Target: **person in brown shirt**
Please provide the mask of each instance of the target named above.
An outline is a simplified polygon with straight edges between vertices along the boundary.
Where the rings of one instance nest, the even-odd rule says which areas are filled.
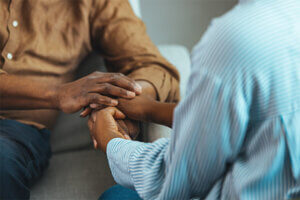
[[[148,36],[143,22],[133,13],[128,0],[0,0],[0,9],[0,119],[0,199],[29,199],[30,193],[29,186],[40,176],[47,165],[51,153],[49,145],[49,130],[53,125],[58,112],[73,113],[84,109],[81,116],[87,116],[92,109],[101,105],[114,106],[118,105],[118,98],[133,98],[137,95],[146,95],[151,98],[164,102],[175,102],[179,100],[179,90],[178,86],[179,76],[177,70],[163,58]],[[80,63],[91,51],[95,51],[104,58],[108,73],[95,72],[78,80],[74,80],[74,72]]]

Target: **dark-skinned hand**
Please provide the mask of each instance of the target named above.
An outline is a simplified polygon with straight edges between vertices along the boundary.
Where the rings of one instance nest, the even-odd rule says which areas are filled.
[[[130,99],[141,93],[141,87],[133,80],[122,74],[116,73],[109,73],[95,72],[91,74],[75,81],[58,86],[56,90],[57,92],[56,99],[57,97],[57,107],[61,110],[66,113],[73,113],[78,111],[83,108],[88,107],[98,107],[99,105],[114,106],[118,105],[118,101],[111,97],[118,97]],[[83,113],[80,115],[85,116],[90,113]]]
[[[131,138],[127,135],[123,135],[121,132],[116,120],[121,120],[126,118],[126,116],[120,111],[117,108],[113,107],[108,107],[99,111],[94,111],[90,117],[88,123],[92,139],[93,139],[96,148],[100,148],[103,152],[106,152],[107,145],[112,139],[117,138],[129,139]]]

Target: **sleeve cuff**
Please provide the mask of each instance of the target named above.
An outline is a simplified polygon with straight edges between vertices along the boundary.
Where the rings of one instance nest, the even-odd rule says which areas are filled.
[[[144,145],[144,143],[135,141],[127,140],[119,138],[115,138],[110,141],[107,146],[107,156],[112,175],[113,175],[115,181],[119,184],[125,187],[129,188],[134,189],[134,184],[132,180],[129,168],[129,161],[130,157],[140,146]]]

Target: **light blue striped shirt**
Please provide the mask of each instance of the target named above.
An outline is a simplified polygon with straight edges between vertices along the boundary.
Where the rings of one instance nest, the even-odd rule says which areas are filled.
[[[224,15],[213,20],[209,28],[198,45],[194,48],[192,56],[192,74],[189,80],[187,93],[184,99],[176,108],[171,139],[160,139],[153,143],[145,143],[120,139],[113,139],[108,143],[107,153],[112,173],[117,183],[130,188],[134,188],[143,199],[223,199],[227,200],[241,199],[270,200],[300,197],[300,0],[242,0],[233,9]]]

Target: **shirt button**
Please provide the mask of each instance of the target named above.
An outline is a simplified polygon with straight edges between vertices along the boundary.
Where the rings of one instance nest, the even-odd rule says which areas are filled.
[[[11,53],[7,53],[7,58],[10,60],[12,60],[13,56]]]
[[[18,25],[18,21],[16,20],[15,19],[12,23],[13,27],[17,27]]]

